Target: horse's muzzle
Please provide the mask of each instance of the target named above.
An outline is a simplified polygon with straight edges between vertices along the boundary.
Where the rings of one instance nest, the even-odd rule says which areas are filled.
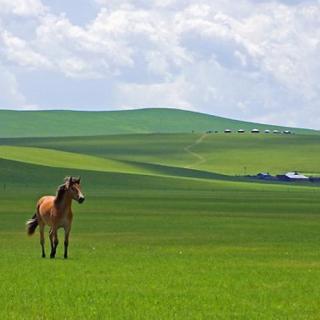
[[[85,200],[85,198],[84,197],[80,197],[78,201],[80,204],[84,202]]]

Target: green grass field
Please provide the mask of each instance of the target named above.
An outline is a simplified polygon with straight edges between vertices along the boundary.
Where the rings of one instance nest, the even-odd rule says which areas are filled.
[[[172,134],[144,134],[91,137],[0,139],[0,298],[0,319],[315,319],[319,319],[320,241],[320,188],[316,185],[259,183],[235,177],[243,174],[245,165],[247,173],[265,171],[275,173],[293,170],[319,174],[318,164],[320,159],[319,135],[276,136],[254,135],[230,135]],[[24,229],[24,222],[34,214],[36,200],[43,194],[53,194],[65,175],[81,175],[86,199],[83,205],[73,204],[75,217],[70,243],[70,259],[62,260],[63,235],[62,231],[56,260],[42,259],[38,235],[28,238]],[[49,252],[49,241],[46,237],[47,257]]]
[[[320,175],[319,161],[320,157],[320,135],[295,135],[291,136],[281,135],[273,135],[233,134],[229,135],[223,134],[210,134],[205,136],[200,143],[196,143],[199,138],[204,135],[198,134],[136,134],[134,135],[119,135],[90,137],[44,138],[0,139],[1,148],[5,148],[5,145],[43,148],[88,155],[110,160],[123,161],[130,161],[132,166],[147,164],[156,164],[177,167],[184,167],[230,175],[255,174],[259,172],[268,172],[275,174],[294,170],[315,175]],[[186,151],[187,146],[191,146],[190,150],[202,157],[203,161],[191,153]],[[20,150],[20,158],[25,159],[28,155]],[[107,166],[110,171],[115,166]]]
[[[86,136],[113,134],[156,133],[171,133],[204,132],[208,130],[217,130],[222,131],[227,128],[237,130],[241,128],[247,130],[258,128],[262,130],[267,129],[274,130],[272,129],[284,130],[288,128],[284,127],[253,123],[229,119],[206,114],[176,109],[156,108],[150,109],[98,112],[64,111],[18,111],[0,110],[0,137],[15,137]],[[319,134],[319,131],[305,129],[291,128],[295,133],[304,134]]]

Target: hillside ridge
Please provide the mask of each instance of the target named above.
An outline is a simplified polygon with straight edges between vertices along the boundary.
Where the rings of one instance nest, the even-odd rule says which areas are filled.
[[[237,130],[239,129],[250,130],[254,128],[276,130],[291,130],[298,134],[319,134],[319,131],[310,129],[293,128],[282,126],[263,124],[225,118],[198,112],[184,110],[180,109],[160,108],[144,108],[140,109],[107,111],[85,111],[63,110],[24,111],[10,110],[0,110],[0,138],[27,137],[91,136],[100,135],[141,133],[181,133],[194,132],[201,133],[211,130],[222,132],[225,129]]]

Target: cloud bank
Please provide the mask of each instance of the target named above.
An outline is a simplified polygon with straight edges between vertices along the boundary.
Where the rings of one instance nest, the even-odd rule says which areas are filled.
[[[0,0],[0,108],[18,108],[28,106],[39,108],[67,108],[93,110],[144,107],[176,107],[241,119],[317,128],[320,118],[320,59],[320,1],[293,1],[213,0],[157,0],[152,2],[144,0],[99,0],[87,2],[94,14],[80,23],[75,19],[78,11],[77,1],[68,1],[68,7],[53,8],[49,2],[37,0]],[[71,3],[75,12],[72,17],[68,14]]]

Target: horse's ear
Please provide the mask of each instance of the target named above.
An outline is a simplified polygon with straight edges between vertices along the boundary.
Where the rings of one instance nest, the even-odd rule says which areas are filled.
[[[67,189],[69,188],[69,187],[72,183],[72,177],[71,176],[67,176],[66,178],[65,176],[64,182],[66,183],[64,183]]]
[[[80,184],[81,180],[81,176],[79,176],[77,180],[78,184]]]

